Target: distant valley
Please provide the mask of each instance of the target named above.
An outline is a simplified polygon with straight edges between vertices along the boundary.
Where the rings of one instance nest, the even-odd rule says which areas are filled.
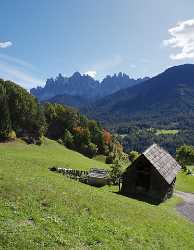
[[[83,109],[84,113],[91,117],[110,124],[117,124],[122,122],[137,121],[138,123],[147,124],[150,128],[156,121],[158,127],[161,123],[164,127],[165,122],[169,127],[169,123],[173,126],[191,126],[191,122],[193,125],[194,111],[194,65],[190,64],[173,67],[168,69],[162,73],[146,81],[139,84],[119,91],[113,94],[99,100]]]

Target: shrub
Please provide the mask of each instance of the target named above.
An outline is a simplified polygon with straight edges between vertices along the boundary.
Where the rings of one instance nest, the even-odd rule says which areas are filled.
[[[121,177],[122,171],[122,167],[118,160],[117,159],[111,167],[110,175],[114,185],[117,185],[119,182],[119,178]]]
[[[82,144],[80,149],[81,153],[82,153],[87,156],[91,158],[93,158],[96,154],[98,150],[97,146],[95,144],[91,143],[87,144],[89,145]]]
[[[64,134],[62,139],[64,143],[64,145],[70,148],[73,148],[74,144],[74,140],[73,136],[69,130],[65,129]]]
[[[9,132],[7,131],[0,131],[0,141],[5,141],[7,138]]]
[[[97,146],[93,143],[89,143],[88,148],[88,153],[90,158],[91,156],[91,158],[95,156],[98,150]]]
[[[10,130],[12,131],[0,131],[0,141],[13,140],[17,139],[16,138],[16,134],[14,130]]]
[[[63,145],[64,144],[62,139],[58,139],[57,141],[58,143]]]
[[[110,155],[106,156],[106,162],[105,160],[106,164],[113,164],[114,160],[114,155],[112,154],[108,154]]]
[[[192,170],[191,169],[187,169],[187,175],[192,175]]]
[[[184,145],[180,147],[176,150],[176,158],[177,160],[181,165],[184,171],[188,170],[187,169],[187,165],[192,165],[194,162],[194,150],[193,146],[185,145]]]
[[[136,151],[132,151],[128,153],[129,157],[129,159],[132,163],[133,162],[138,158],[140,154]]]
[[[11,130],[8,134],[8,140],[15,140],[16,138],[16,134],[14,130]]]
[[[40,145],[39,146],[43,144],[44,142],[44,137],[43,136],[39,137],[36,141],[36,145]]]

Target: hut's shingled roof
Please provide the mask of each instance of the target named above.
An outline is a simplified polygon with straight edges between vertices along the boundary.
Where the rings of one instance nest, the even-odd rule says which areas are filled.
[[[181,169],[181,167],[173,157],[167,152],[156,144],[151,145],[146,151],[143,152],[143,154],[147,159],[157,170],[169,184],[171,184],[179,170]]]

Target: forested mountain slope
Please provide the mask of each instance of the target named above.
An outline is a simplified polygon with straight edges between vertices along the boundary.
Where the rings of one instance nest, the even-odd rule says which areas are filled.
[[[170,68],[158,75],[144,82],[137,85],[117,92],[113,94],[97,101],[93,104],[83,109],[83,112],[96,119],[107,122],[117,122],[128,121],[133,118],[145,121],[147,119],[154,120],[172,120],[176,119],[181,120],[187,116],[187,119],[193,119],[194,115],[194,65],[190,64],[186,64]]]

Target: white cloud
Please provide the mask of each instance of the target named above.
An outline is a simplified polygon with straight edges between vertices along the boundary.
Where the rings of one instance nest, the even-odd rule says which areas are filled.
[[[0,48],[7,48],[13,45],[14,44],[10,41],[5,41],[7,42],[0,42]]]
[[[93,70],[91,70],[86,72],[83,74],[91,76],[93,78],[95,78],[97,74],[97,72]]]
[[[180,49],[181,51],[175,54],[171,54],[170,57],[173,60],[190,59],[194,59],[194,19],[190,19],[192,20],[188,20],[181,22],[180,22],[174,27],[169,29],[168,31],[171,36],[172,37],[167,40],[164,40],[163,43],[166,46],[168,46],[172,48]]]

